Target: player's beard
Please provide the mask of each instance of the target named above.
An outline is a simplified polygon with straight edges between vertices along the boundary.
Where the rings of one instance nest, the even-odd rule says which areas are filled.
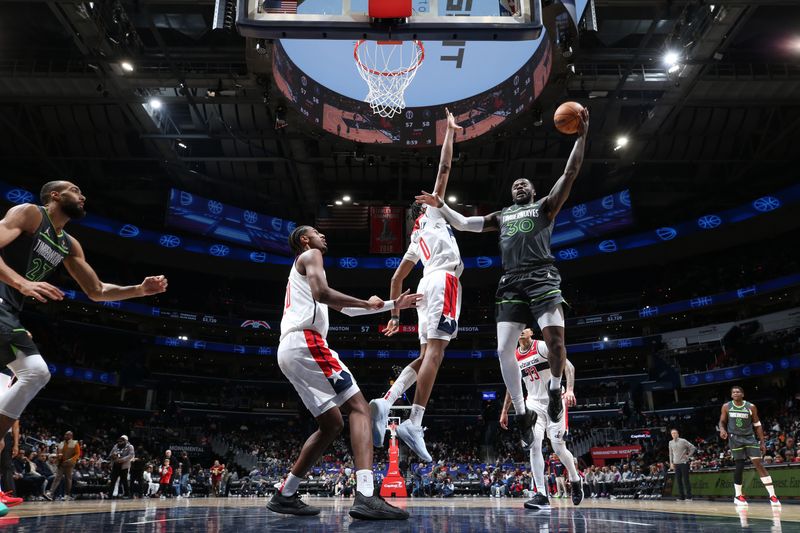
[[[86,213],[84,209],[80,206],[78,202],[62,202],[61,209],[70,219],[75,220],[80,219],[84,217]]]
[[[515,195],[514,198],[514,203],[517,205],[524,205],[528,204],[532,202],[533,196],[532,194],[524,194],[526,195],[520,197]]]

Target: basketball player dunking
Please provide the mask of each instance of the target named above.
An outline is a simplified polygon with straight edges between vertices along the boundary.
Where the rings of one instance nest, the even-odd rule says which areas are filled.
[[[497,348],[503,378],[515,408],[517,424],[522,433],[522,444],[526,449],[533,441],[533,427],[536,421],[536,413],[526,410],[518,367],[514,355],[517,339],[527,323],[537,322],[550,351],[549,358],[551,373],[548,391],[549,396],[548,413],[551,421],[558,422],[562,418],[561,383],[566,357],[560,276],[550,250],[551,238],[555,218],[567,199],[582,165],[589,123],[588,110],[584,109],[580,115],[579,136],[569,157],[564,173],[556,182],[548,195],[534,202],[535,191],[530,180],[523,178],[514,181],[511,191],[514,205],[485,216],[466,217],[449,208],[441,198],[424,191],[416,197],[417,201],[439,208],[447,221],[457,230],[477,232],[498,231],[504,275],[500,279],[496,296]]]
[[[532,499],[525,503],[526,508],[537,510],[550,507],[544,476],[545,465],[542,450],[542,443],[546,432],[553,449],[567,470],[570,482],[572,502],[578,506],[583,498],[582,482],[577,470],[574,457],[563,442],[568,430],[568,423],[566,414],[558,422],[550,419],[547,410],[549,396],[548,385],[551,373],[548,360],[548,346],[543,342],[532,339],[533,331],[526,327],[520,336],[515,355],[523,381],[527,390],[526,407],[537,414],[533,442],[530,448],[530,459],[537,492]],[[574,406],[576,401],[574,391],[575,368],[570,361],[565,360],[566,388],[562,401],[568,406]],[[508,411],[512,403],[510,395],[507,390],[500,418],[500,426],[508,430]]]
[[[771,505],[776,507],[781,505],[776,495],[771,477],[762,463],[762,456],[766,451],[764,431],[755,405],[744,400],[744,392],[742,386],[732,386],[731,391],[731,401],[723,404],[719,421],[719,430],[721,439],[729,439],[729,444],[735,464],[734,477],[734,486],[735,492],[734,503],[738,506],[747,506],[748,502],[742,492],[745,461],[748,457],[759,474],[761,481],[768,493]],[[754,438],[754,429],[758,436],[760,443]]]
[[[64,299],[62,291],[45,281],[62,262],[71,276],[92,301],[114,301],[157,294],[166,291],[167,279],[163,276],[146,277],[141,284],[133,286],[120,286],[102,282],[86,260],[80,243],[63,229],[70,220],[83,218],[85,198],[78,187],[69,181],[50,181],[42,187],[40,196],[43,206],[24,204],[12,207],[0,222],[0,247],[2,251],[0,262],[0,359],[16,375],[17,381],[0,398],[0,435],[4,435],[38,392],[51,379],[48,367],[19,318],[26,297],[31,297],[41,302]]]
[[[444,219],[437,208],[423,205],[422,210],[415,222],[409,247],[391,280],[390,296],[394,298],[400,294],[404,280],[420,260],[424,266],[424,274],[416,291],[424,296],[417,307],[420,356],[405,368],[385,396],[370,401],[373,429],[373,444],[382,447],[390,406],[416,381],[417,385],[410,417],[397,428],[397,436],[426,463],[432,460],[424,441],[422,420],[446,346],[457,334],[462,295],[459,278],[463,270],[460,252],[451,228]],[[460,128],[452,115],[446,108],[447,128],[443,143],[438,173],[433,193],[442,198],[445,194],[451,166],[455,131]],[[387,325],[384,335],[393,336],[399,329],[399,313],[394,313]]]
[[[328,286],[323,265],[323,255],[327,250],[326,237],[310,226],[300,226],[290,234],[289,243],[296,256],[288,280],[278,353],[279,366],[319,425],[319,429],[308,438],[284,483],[268,504],[268,509],[278,513],[300,515],[317,515],[321,510],[303,503],[297,490],[302,479],[344,428],[342,413],[349,414],[350,438],[355,463],[357,484],[355,500],[349,514],[355,518],[373,520],[403,520],[409,517],[408,513],[387,503],[375,491],[372,471],[373,459],[369,408],[351,372],[327,343],[329,306],[349,316],[356,316],[413,307],[419,299],[419,295],[404,293],[394,300],[385,302],[376,296],[363,300],[336,291]]]

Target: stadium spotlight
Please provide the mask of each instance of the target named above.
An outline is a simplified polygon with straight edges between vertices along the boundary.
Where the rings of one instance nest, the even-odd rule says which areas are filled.
[[[157,110],[161,108],[162,106],[162,102],[157,98],[151,98],[149,101],[149,105],[150,105],[152,109]]]
[[[342,200],[337,200],[333,203],[335,203],[335,205],[339,206],[343,205],[343,204]]]
[[[448,198],[448,202],[453,203],[454,203],[457,201],[457,197],[453,195],[450,195]]]
[[[609,337],[605,336],[603,338],[603,342],[607,342],[609,341]]]
[[[663,61],[665,65],[669,68],[671,68],[677,65],[679,61],[680,57],[678,53],[674,51],[667,51],[663,57]]]
[[[616,144],[614,150],[615,151],[616,151],[623,148],[628,145],[629,141],[629,139],[625,136],[621,136],[616,139]]]
[[[348,195],[344,195],[342,198],[343,202],[349,202],[351,201],[351,197]]]
[[[133,64],[127,61],[123,61],[120,66],[126,72],[133,72],[134,68]]]

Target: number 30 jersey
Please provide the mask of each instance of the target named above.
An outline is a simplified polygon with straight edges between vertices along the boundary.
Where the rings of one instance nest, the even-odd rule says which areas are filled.
[[[502,209],[499,218],[500,225],[499,244],[501,251],[503,272],[508,273],[518,273],[555,262],[550,250],[552,233],[554,221],[549,220],[543,208],[543,199],[531,204],[523,205],[514,205]]]
[[[549,380],[551,376],[550,366],[548,360],[549,350],[546,343],[534,340],[532,345],[528,351],[521,351],[519,345],[515,352],[516,359],[519,365],[522,378],[527,390],[529,400],[531,399],[546,406],[548,403],[548,392]]]
[[[431,272],[442,270],[453,274],[459,278],[464,269],[457,243],[452,230],[450,226],[441,214],[438,208],[427,206],[426,210],[416,221],[411,236],[411,243],[403,258],[414,263],[421,260],[424,267],[424,276],[428,276]]]

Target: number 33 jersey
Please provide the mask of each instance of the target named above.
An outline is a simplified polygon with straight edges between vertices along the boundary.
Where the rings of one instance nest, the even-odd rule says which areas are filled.
[[[423,275],[427,276],[433,272],[443,270],[459,277],[463,271],[463,265],[457,243],[451,228],[441,214],[439,209],[428,206],[423,214],[416,220],[411,236],[411,243],[403,258],[414,263],[421,260],[424,267]]]
[[[518,345],[515,354],[528,395],[528,400],[533,400],[545,406],[548,404],[548,386],[551,375],[550,366],[548,360],[549,349],[545,343],[534,339],[531,347],[526,351],[522,351]]]

